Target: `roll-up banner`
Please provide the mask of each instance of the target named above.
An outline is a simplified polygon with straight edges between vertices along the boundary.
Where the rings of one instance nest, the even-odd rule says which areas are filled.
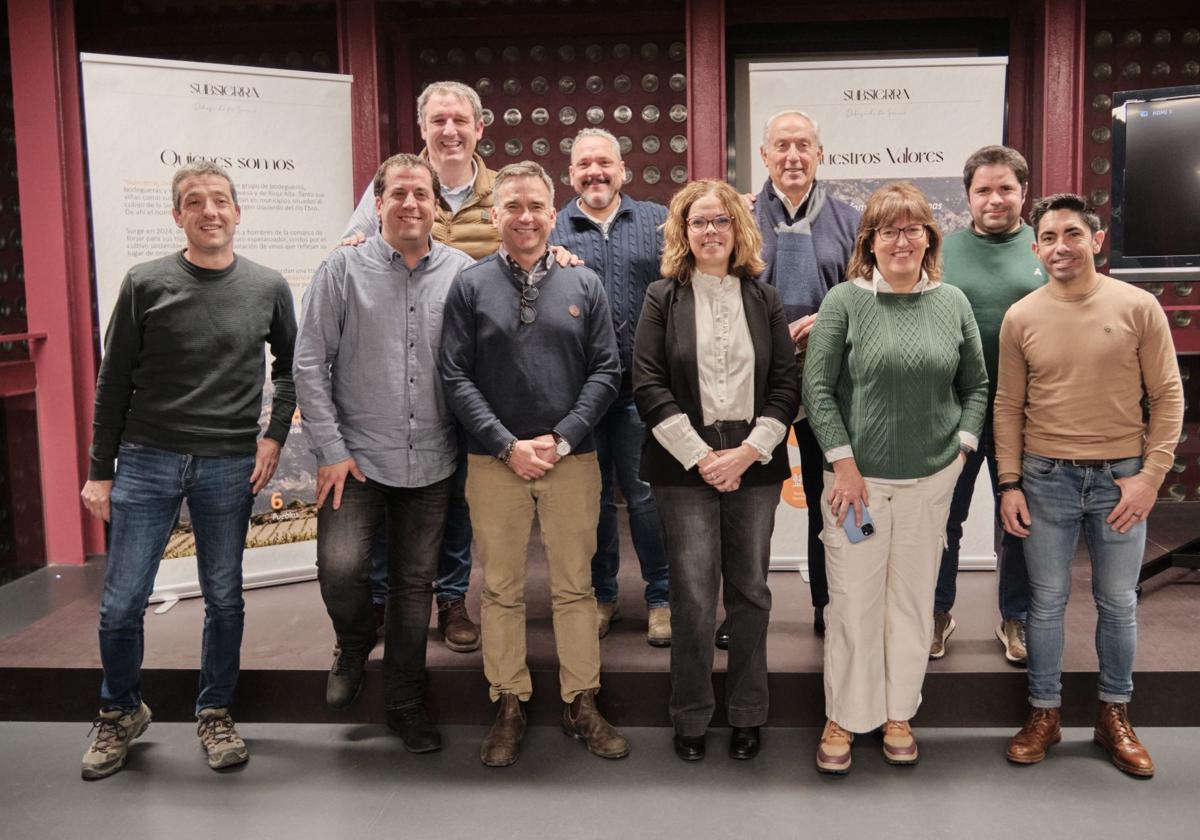
[[[234,251],[283,274],[292,289],[297,308],[307,284],[325,255],[336,245],[354,204],[351,163],[350,76],[90,54],[81,54],[99,325],[105,329],[125,273],[134,265],[182,249],[186,240],[171,218],[171,178],[180,166],[200,160],[214,161],[231,173],[243,215],[234,239]],[[297,417],[273,480],[256,498],[246,545],[244,569],[247,587],[315,578],[315,463],[302,438]],[[194,542],[185,505],[169,542],[154,586],[153,602],[198,595]],[[270,382],[266,383],[262,421],[265,428],[270,398]]]
[[[826,60],[739,60],[736,65],[736,185],[741,192],[758,192],[768,176],[759,152],[765,121],[782,110],[802,110],[818,122],[824,154],[816,176],[830,194],[861,210],[870,194],[886,182],[910,180],[927,196],[944,235],[971,223],[961,173],[967,157],[983,145],[1003,142],[1007,58],[945,57]],[[807,569],[807,509],[819,503],[805,498],[800,483],[799,454],[793,437],[788,443],[795,481],[784,486],[772,547],[772,569]],[[981,470],[961,545],[960,568],[995,569],[995,530],[994,506],[986,469]]]

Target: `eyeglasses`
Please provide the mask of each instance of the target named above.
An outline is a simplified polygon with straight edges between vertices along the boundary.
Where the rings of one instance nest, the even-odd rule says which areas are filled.
[[[530,284],[525,284],[522,289],[519,301],[519,319],[521,324],[531,324],[536,320],[537,312],[532,303],[538,299],[540,293],[537,287]]]
[[[902,235],[908,241],[914,241],[923,237],[926,232],[926,226],[921,224],[915,224],[900,228],[893,227],[881,228],[877,228],[876,232],[879,238],[883,242],[894,242]]]
[[[687,225],[690,230],[698,233],[706,231],[710,224],[718,232],[724,232],[730,229],[733,220],[731,216],[727,215],[719,215],[709,219],[702,217],[694,217],[687,220]]]

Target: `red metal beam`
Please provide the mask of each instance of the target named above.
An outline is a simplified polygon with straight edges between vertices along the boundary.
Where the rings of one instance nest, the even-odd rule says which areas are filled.
[[[1086,14],[1086,0],[1043,0],[1038,18],[1038,50],[1034,75],[1038,83],[1035,89],[1033,115],[1036,165],[1032,185],[1034,196],[1083,189],[1081,143],[1082,145],[1084,57]]]
[[[86,473],[95,371],[95,340],[92,316],[79,89],[72,0],[25,0],[8,4],[22,238],[29,244],[24,250],[28,331],[47,335],[30,348],[38,382],[36,396],[47,563],[83,563],[86,554],[105,550],[101,524],[85,513],[78,494]]]
[[[685,41],[687,50],[688,166],[690,179],[725,178],[727,169],[726,156],[725,0],[686,0]]]
[[[337,10],[340,72],[353,76],[351,113],[352,117],[353,189],[356,201],[362,187],[373,177],[381,159],[382,143],[380,119],[380,85],[379,74],[380,60],[377,35],[378,11],[375,0],[339,0]]]

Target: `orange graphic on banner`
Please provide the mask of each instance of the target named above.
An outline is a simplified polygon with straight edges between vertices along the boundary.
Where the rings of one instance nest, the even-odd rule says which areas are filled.
[[[783,502],[799,509],[807,509],[807,503],[802,484],[800,467],[795,466],[791,467],[792,477],[788,480],[784,481],[781,488],[781,498]]]

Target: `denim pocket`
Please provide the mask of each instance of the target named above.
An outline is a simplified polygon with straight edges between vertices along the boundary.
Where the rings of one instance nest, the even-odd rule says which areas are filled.
[[[1022,467],[1022,471],[1024,475],[1036,477],[1047,477],[1053,474],[1058,468],[1058,462],[1051,459],[1044,458],[1040,456],[1026,454],[1023,458]]]
[[[1137,474],[1141,470],[1143,463],[1143,459],[1139,456],[1109,462],[1106,470],[1110,478],[1114,480],[1118,479],[1127,478]]]

